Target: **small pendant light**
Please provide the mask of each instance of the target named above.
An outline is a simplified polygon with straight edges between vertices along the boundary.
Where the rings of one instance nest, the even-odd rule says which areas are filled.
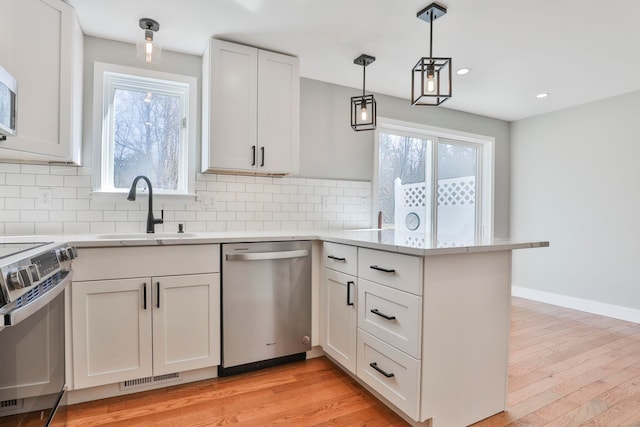
[[[417,17],[430,23],[430,32],[429,57],[424,57],[419,60],[412,70],[412,88],[411,101],[412,105],[418,105],[437,106],[452,97],[452,77],[451,58],[443,58],[433,57],[432,49],[433,47],[433,22],[438,18],[446,14],[447,9],[440,5],[433,3],[417,13]]]
[[[147,63],[156,63],[160,62],[161,56],[161,47],[156,43],[154,43],[153,37],[153,33],[159,31],[159,23],[153,19],[147,18],[141,18],[138,25],[145,31],[145,40],[137,43],[137,58]]]
[[[354,131],[374,130],[376,127],[376,102],[373,94],[365,95],[365,88],[366,78],[365,80],[366,67],[370,64],[375,61],[375,57],[363,54],[354,60],[354,64],[363,66],[363,85],[362,96],[351,97],[351,126]]]

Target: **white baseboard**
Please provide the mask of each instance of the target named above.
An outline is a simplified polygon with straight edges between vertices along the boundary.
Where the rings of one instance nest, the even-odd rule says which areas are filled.
[[[554,305],[609,317],[632,322],[640,324],[640,310],[627,307],[620,306],[584,299],[543,291],[517,286],[512,286],[512,296],[519,297]]]

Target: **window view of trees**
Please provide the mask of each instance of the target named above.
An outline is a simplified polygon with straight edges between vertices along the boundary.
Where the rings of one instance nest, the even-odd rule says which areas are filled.
[[[7,87],[4,84],[0,83],[0,123],[9,123],[10,118],[11,104],[12,100],[11,93]]]
[[[128,188],[136,175],[146,175],[151,181],[154,189],[177,190],[181,171],[181,143],[180,138],[182,115],[181,101],[180,96],[160,94],[123,88],[115,88],[112,106],[113,120],[113,188]]]
[[[442,142],[438,144],[438,179],[445,179],[468,176],[475,176],[477,172],[477,148]]]
[[[428,210],[431,202],[430,185],[424,177],[431,177],[432,164],[426,164],[430,161],[433,141],[415,136],[396,135],[387,133],[379,132],[378,196],[378,208],[382,213],[382,227],[395,228],[396,201],[394,181],[399,178],[403,186],[410,184],[425,183],[425,192],[423,196],[428,200],[424,209]],[[437,145],[438,185],[438,195],[441,190],[440,185],[444,182],[445,187],[442,191],[447,191],[452,184],[448,180],[466,177],[473,177],[474,183],[478,168],[478,148],[474,146],[469,146],[453,141],[442,139]],[[447,229],[451,229],[450,222],[452,221],[458,225],[465,221],[458,212],[453,215],[449,212],[445,212],[439,207],[439,226],[445,224]],[[475,224],[475,212],[472,208],[468,216],[472,224]],[[476,191],[474,187],[468,193],[474,196],[474,204]],[[430,221],[430,215],[424,211],[424,219]]]
[[[383,225],[394,225],[394,179],[400,178],[403,184],[425,182],[427,153],[430,141],[414,137],[389,134],[379,132],[379,164],[378,195],[379,209],[382,213]]]

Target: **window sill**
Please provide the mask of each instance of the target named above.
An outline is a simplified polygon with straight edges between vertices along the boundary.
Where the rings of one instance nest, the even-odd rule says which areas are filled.
[[[155,193],[154,191],[153,197],[154,201],[161,202],[178,202],[195,201],[197,196],[198,195],[190,193],[186,194],[175,194]],[[91,198],[96,200],[113,201],[117,201],[126,200],[128,193],[127,191],[117,192],[94,191],[90,193]],[[136,197],[146,198],[148,193],[141,190],[137,190]]]

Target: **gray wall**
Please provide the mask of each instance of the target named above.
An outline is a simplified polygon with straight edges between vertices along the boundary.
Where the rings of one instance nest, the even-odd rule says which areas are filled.
[[[350,126],[350,97],[360,94],[357,89],[302,78],[301,83],[301,158],[300,176],[360,180],[372,180],[374,148],[373,132],[354,132]],[[494,204],[495,219],[494,234],[500,237],[509,237],[509,196],[510,162],[509,122],[461,112],[441,107],[412,107],[408,100],[379,94],[375,94],[378,112],[377,116],[495,137],[495,181]]]
[[[338,179],[371,181],[373,165],[373,132],[354,132],[350,126],[350,97],[359,92],[355,89],[303,78],[301,82],[301,119],[300,176],[310,178]],[[408,100],[376,94],[378,115],[384,117],[484,135],[493,136],[496,142],[495,157],[495,223],[494,232],[496,236],[505,237],[509,235],[509,122],[502,121],[439,107],[411,107]],[[198,78],[198,87],[201,88],[202,57],[163,50],[162,63],[155,65],[147,65],[136,59],[136,45],[86,36],[84,52],[84,72],[83,161],[85,166],[91,167],[93,150],[99,147],[99,141],[93,141],[93,65],[95,61],[193,76]],[[201,122],[198,118],[197,140],[200,141]],[[200,150],[198,150],[196,164],[200,164]],[[201,105],[200,94],[197,105]]]
[[[536,290],[631,308],[640,309],[640,289],[638,277],[640,222],[640,193],[637,186],[640,181],[638,162],[640,155],[640,91],[631,93],[512,123],[511,235],[516,238],[549,239],[550,248],[513,252],[513,285]]]
[[[83,166],[92,167],[93,159],[93,149],[99,149],[100,141],[93,141],[93,108],[94,62],[103,62],[107,63],[191,76],[198,78],[198,98],[197,103],[198,107],[197,120],[197,141],[200,141],[201,127],[200,113],[201,97],[202,57],[163,50],[162,55],[162,61],[158,64],[146,64],[136,58],[136,46],[132,44],[88,36],[84,37],[84,64],[83,103]],[[196,164],[200,165],[199,156]]]

